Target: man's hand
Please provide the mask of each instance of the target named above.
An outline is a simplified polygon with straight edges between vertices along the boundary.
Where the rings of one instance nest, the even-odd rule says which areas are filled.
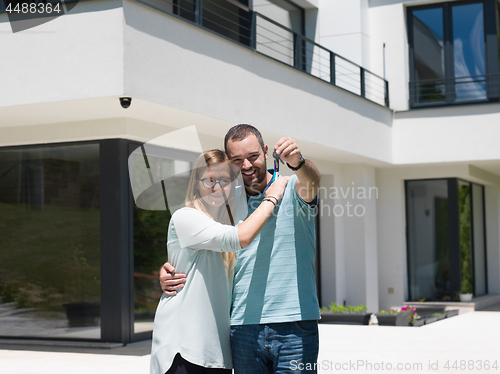
[[[175,273],[175,269],[170,263],[166,262],[160,269],[159,277],[160,279],[160,284],[163,291],[167,296],[174,296],[178,293],[174,290],[182,289],[186,280],[186,275],[183,273]]]
[[[320,175],[319,171],[310,160],[307,159],[300,169],[295,171],[297,177],[297,181],[295,187],[297,192],[301,199],[307,203],[311,203],[316,198],[319,189]],[[300,163],[300,149],[295,140],[289,137],[282,137],[276,144],[274,147],[275,152],[279,155],[281,159],[292,167],[298,167]]]
[[[300,150],[295,140],[289,137],[282,137],[276,144],[274,147],[274,151],[279,155],[282,160],[290,165],[290,166],[295,167],[299,165],[300,161]]]

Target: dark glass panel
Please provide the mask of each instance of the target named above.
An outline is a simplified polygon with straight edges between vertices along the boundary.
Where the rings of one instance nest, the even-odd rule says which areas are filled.
[[[415,300],[421,299],[432,300],[450,300],[452,295],[450,293],[450,257],[448,219],[448,207],[449,203],[447,185],[447,180],[426,180],[422,181],[407,181],[408,253],[410,299]]]
[[[458,191],[459,217],[460,254],[461,293],[473,293],[472,268],[472,240],[471,233],[472,235],[471,226],[471,187],[470,183],[459,181]]]
[[[455,100],[457,101],[486,99],[486,88],[485,73],[486,75],[484,33],[483,6],[482,2],[474,4],[452,6],[452,12],[453,38],[454,64],[455,90]]]
[[[442,8],[436,8],[432,9],[418,10],[412,12],[413,18],[413,35],[414,69],[415,91],[414,101],[418,103],[435,102],[441,102],[445,101],[445,91],[444,44],[443,13]]]
[[[99,185],[99,146],[95,144],[84,145],[20,148],[0,151],[0,286],[0,308],[5,316],[0,319],[0,336],[25,336],[100,339],[100,216]]]
[[[162,293],[159,283],[159,269],[167,259],[166,237],[171,214],[164,200],[164,195],[152,193],[147,198],[147,205],[143,199],[141,206],[151,206],[151,210],[141,209],[133,201],[133,220],[134,276],[134,333],[152,331],[155,312]],[[147,162],[153,175],[178,175],[190,170],[191,162],[185,159],[193,156],[180,155],[178,151],[162,148],[151,145],[146,145],[147,153]],[[144,157],[142,152],[132,153],[138,145],[129,145],[130,154],[129,162],[132,184],[141,185],[140,180],[150,181],[150,176],[147,168],[141,167],[144,163]],[[184,201],[186,191],[184,187],[188,183],[177,184],[167,178],[163,183],[168,192],[167,201]]]
[[[472,187],[472,197],[473,201],[472,205],[473,235],[473,241],[474,255],[473,259],[474,265],[474,293],[477,297],[486,294],[487,290],[486,271],[486,251],[484,217],[484,187],[479,185],[473,184]]]
[[[236,41],[246,45],[250,45],[250,31],[251,13],[232,3],[226,0],[203,0],[203,16],[202,25],[207,28]]]

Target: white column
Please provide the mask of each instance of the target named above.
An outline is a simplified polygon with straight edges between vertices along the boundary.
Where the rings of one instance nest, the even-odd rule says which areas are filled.
[[[373,167],[365,165],[350,165],[343,168],[343,187],[341,193],[345,203],[344,205],[343,218],[345,230],[345,264],[346,304],[353,305],[366,304],[370,312],[378,312],[378,270],[377,249],[376,206],[377,191],[375,177],[375,171]]]

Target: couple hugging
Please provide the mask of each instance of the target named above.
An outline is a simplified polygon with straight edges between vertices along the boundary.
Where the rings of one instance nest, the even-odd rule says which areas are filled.
[[[160,281],[164,293],[157,308],[154,324],[150,374],[228,374],[234,366],[234,374],[287,373],[299,372],[296,367],[312,368],[306,372],[315,373],[319,346],[317,321],[320,316],[315,284],[315,246],[314,213],[320,177],[316,167],[303,157],[295,140],[283,136],[272,149],[295,174],[291,177],[282,177],[277,174],[277,168],[266,170],[267,148],[258,129],[249,125],[236,125],[229,130],[224,141],[225,152],[218,150],[207,151],[198,157],[190,177],[184,207],[173,214],[169,224],[167,241],[168,261],[160,271]],[[244,183],[238,190],[237,179]]]

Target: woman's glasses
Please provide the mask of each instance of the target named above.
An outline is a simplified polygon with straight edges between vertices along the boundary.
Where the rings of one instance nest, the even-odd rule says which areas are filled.
[[[212,179],[206,178],[208,179],[200,179],[200,180],[205,188],[209,189],[210,188],[214,188],[217,183],[219,184],[221,188],[223,188],[231,184],[231,179],[229,178]]]

